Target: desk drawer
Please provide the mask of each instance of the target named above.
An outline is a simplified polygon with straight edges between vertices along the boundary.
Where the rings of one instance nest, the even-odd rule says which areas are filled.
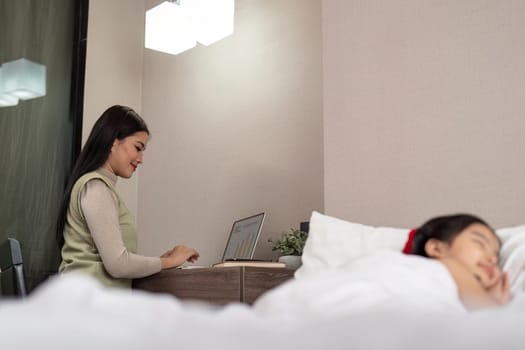
[[[243,293],[241,296],[241,301],[248,304],[253,304],[256,299],[267,291],[275,287],[293,277],[294,270],[292,270],[281,268],[269,268],[245,267],[244,270],[243,288],[242,287]]]
[[[133,288],[151,292],[172,294],[181,299],[191,299],[209,302],[214,304],[221,305],[233,302],[240,302],[251,304],[262,294],[272,288],[293,277],[294,271],[282,268],[240,267],[231,267],[200,268],[192,269],[174,269],[164,270],[154,275],[144,278],[133,280]]]
[[[157,274],[152,276],[140,279],[134,280],[133,287],[147,291],[172,294],[181,299],[196,299],[222,305],[232,302],[241,302],[241,271],[238,269],[220,269],[204,268],[202,269],[182,269],[164,270]]]

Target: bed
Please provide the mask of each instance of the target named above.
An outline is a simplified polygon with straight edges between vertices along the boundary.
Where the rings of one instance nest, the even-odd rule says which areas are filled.
[[[453,295],[441,270],[432,262],[421,270],[411,257],[399,254],[409,229],[379,228],[344,221],[314,212],[310,222],[310,234],[303,255],[303,266],[298,270],[294,279],[263,295],[252,307],[242,304],[230,304],[224,307],[179,300],[172,296],[107,289],[85,276],[71,274],[53,278],[43,285],[24,301],[0,301],[0,344],[3,349],[134,349],[172,348],[209,349],[443,349],[523,349],[525,342],[525,284],[525,226],[497,230],[503,242],[502,256],[504,269],[509,273],[513,295],[511,303],[501,308],[472,312],[467,312]]]

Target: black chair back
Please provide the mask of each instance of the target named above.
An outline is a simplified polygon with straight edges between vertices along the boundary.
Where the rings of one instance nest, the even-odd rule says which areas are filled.
[[[0,245],[0,294],[7,296],[25,297],[27,295],[26,290],[24,277],[22,256],[20,244],[16,239],[9,238]]]

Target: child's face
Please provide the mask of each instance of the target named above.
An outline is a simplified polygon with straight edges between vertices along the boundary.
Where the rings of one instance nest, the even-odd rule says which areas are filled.
[[[499,260],[500,247],[500,243],[498,239],[490,229],[484,225],[477,223],[469,226],[457,235],[450,244],[445,244],[442,257],[454,259],[463,265],[480,281],[483,286],[489,286],[493,284],[494,280],[500,277],[501,271],[498,264]]]

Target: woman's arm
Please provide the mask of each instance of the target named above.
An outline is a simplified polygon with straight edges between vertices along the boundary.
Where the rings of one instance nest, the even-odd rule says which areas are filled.
[[[159,257],[148,257],[135,254],[128,251],[123,242],[120,226],[118,204],[117,200],[112,192],[103,181],[94,179],[86,184],[80,195],[80,204],[89,229],[106,270],[113,278],[139,278],[153,274],[161,270],[161,262]]]

